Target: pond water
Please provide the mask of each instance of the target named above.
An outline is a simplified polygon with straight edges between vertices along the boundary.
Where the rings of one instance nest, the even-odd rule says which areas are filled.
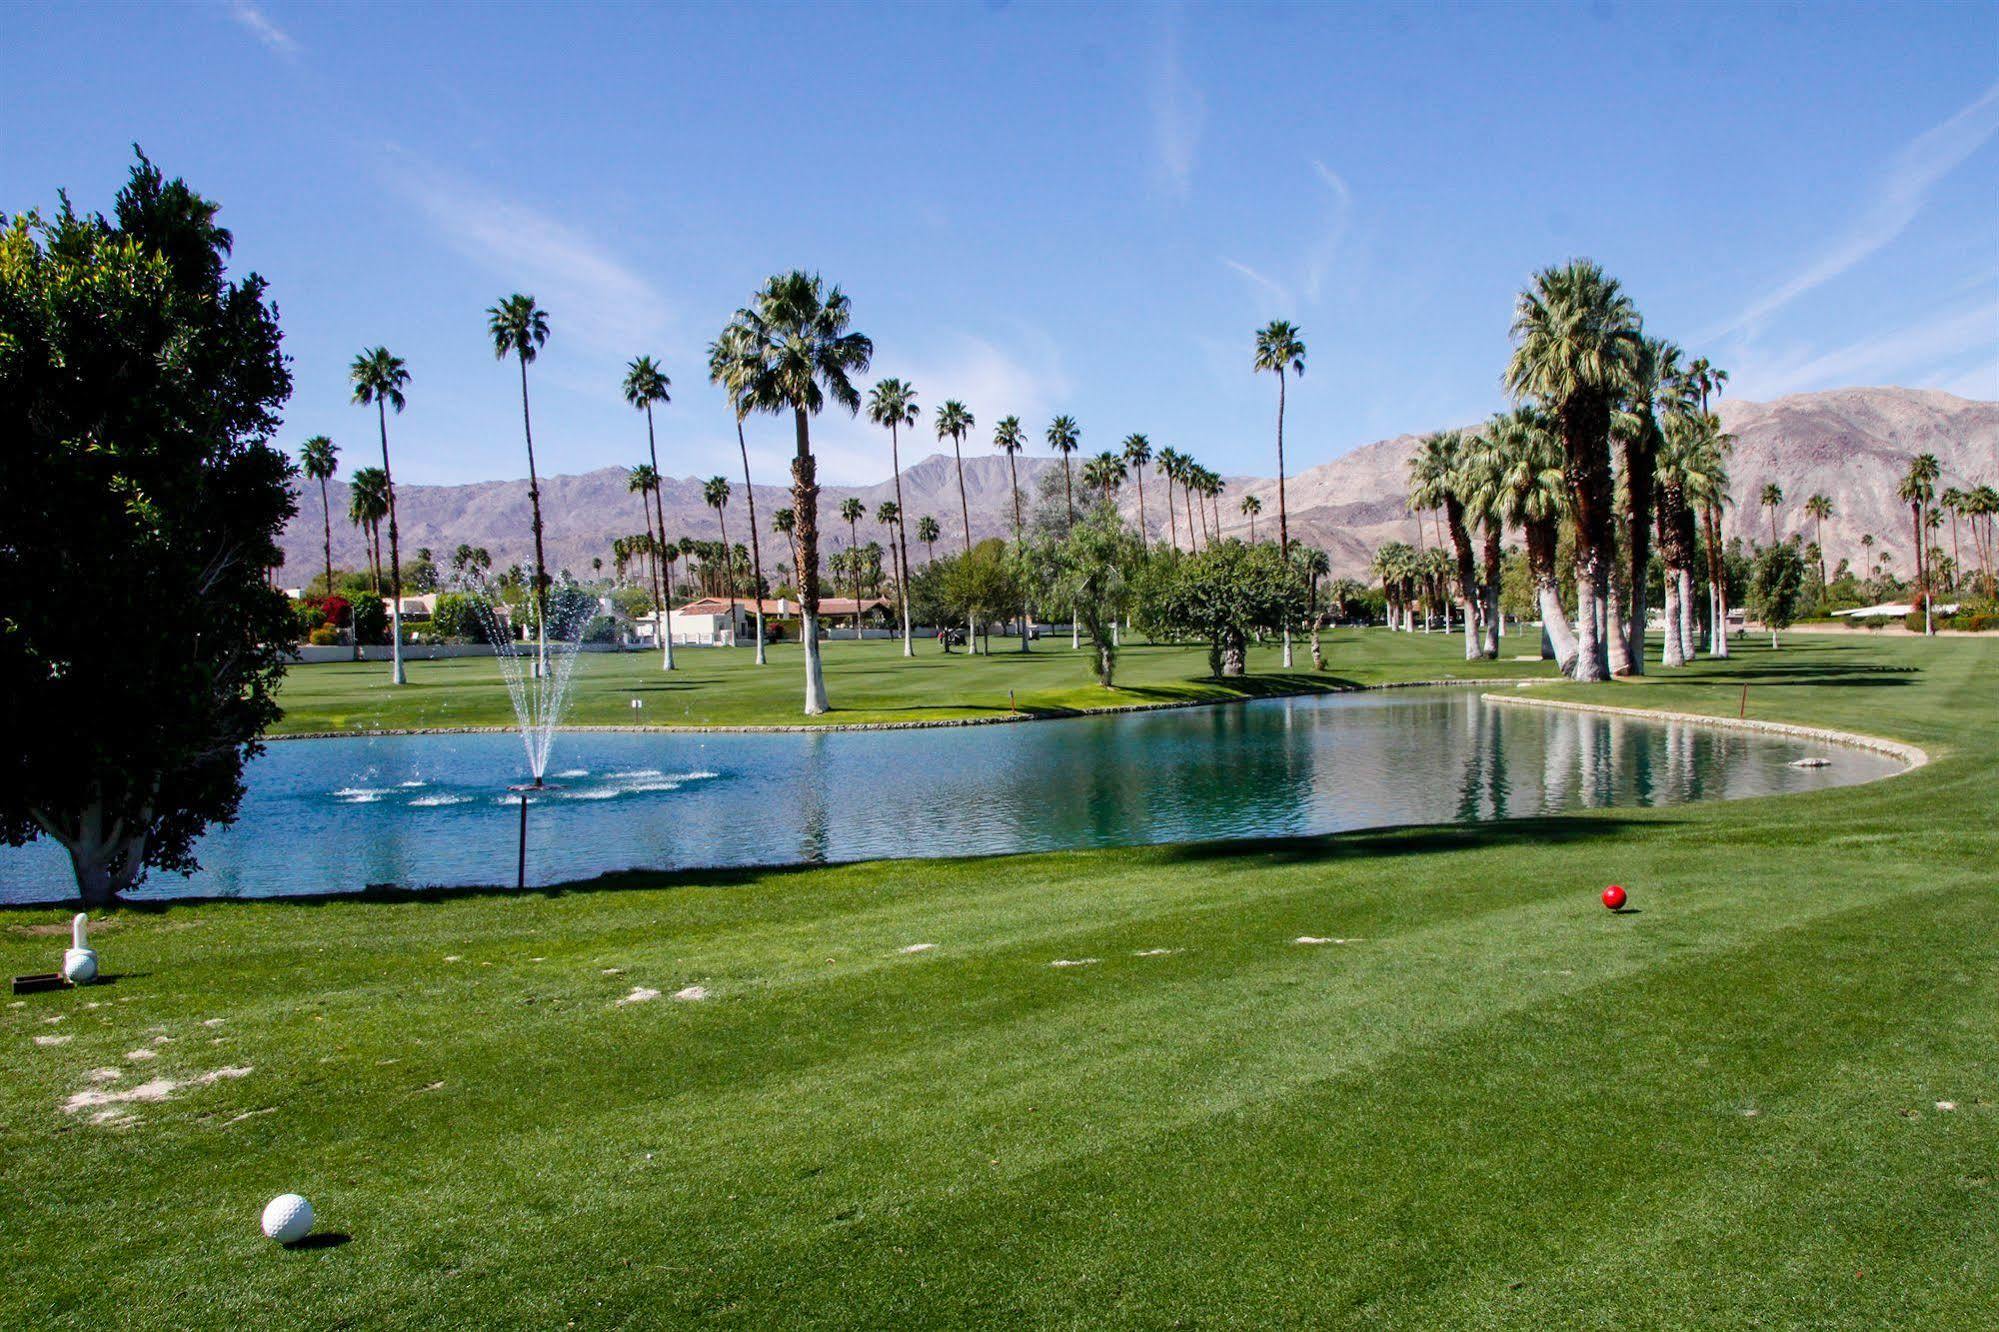
[[[1695,725],[1493,705],[1468,688],[1383,691],[1001,726],[858,732],[731,734],[564,733],[556,739],[549,790],[531,795],[528,882],[549,884],[625,868],[683,868],[975,854],[1326,832],[1390,824],[1489,820],[1603,806],[1655,806],[1820,789],[1888,776],[1901,764],[1871,751]],[[250,765],[239,821],[202,839],[195,876],[153,875],[137,896],[267,896],[351,891],[369,885],[511,885],[515,880],[519,798],[506,788],[526,778],[522,743],[511,734],[286,740]],[[65,855],[47,842],[0,851],[0,903],[60,899],[75,892]],[[1804,757],[1830,759],[1828,767],[1792,767]]]

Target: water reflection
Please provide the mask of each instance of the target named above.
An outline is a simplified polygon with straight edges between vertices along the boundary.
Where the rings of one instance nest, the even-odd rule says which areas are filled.
[[[973,729],[711,735],[565,734],[557,742],[551,789],[531,802],[530,882],[551,883],[627,867],[687,867],[985,853],[1331,831],[1399,823],[1485,820],[1587,807],[1660,805],[1842,785],[1887,774],[1898,765],[1884,755],[1679,723],[1488,705],[1472,690],[1410,690]],[[251,766],[240,823],[204,838],[199,876],[154,878],[147,894],[265,895],[349,890],[369,884],[511,883],[515,812],[505,786],[522,778],[519,742],[506,735],[401,737],[277,744]],[[0,901],[61,897],[70,891],[66,861],[52,845],[0,852]],[[1791,759],[1822,752],[1834,758],[1828,768],[1790,768]]]

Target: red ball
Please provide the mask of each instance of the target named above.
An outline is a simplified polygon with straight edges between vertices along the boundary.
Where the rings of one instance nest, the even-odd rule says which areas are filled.
[[[1602,897],[1602,902],[1607,909],[1614,911],[1620,910],[1626,905],[1627,897],[1625,889],[1618,885],[1613,884],[1604,890]]]

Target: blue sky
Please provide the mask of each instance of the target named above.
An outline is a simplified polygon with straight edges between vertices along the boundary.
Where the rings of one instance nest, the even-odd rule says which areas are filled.
[[[438,483],[522,474],[515,375],[491,358],[482,311],[503,294],[530,290],[550,310],[554,337],[533,372],[538,452],[551,472],[633,462],[644,445],[640,420],[616,395],[624,361],[643,351],[665,360],[676,400],[660,417],[662,467],[676,476],[729,470],[735,449],[727,405],[700,373],[704,345],[769,272],[802,265],[843,284],[877,350],[873,375],[912,377],[926,406],[962,397],[979,417],[978,449],[1008,411],[1039,432],[1058,410],[1078,417],[1090,452],[1139,429],[1226,472],[1270,473],[1274,384],[1248,369],[1254,328],[1276,316],[1303,326],[1309,371],[1292,392],[1288,436],[1294,470],[1389,434],[1466,422],[1497,408],[1512,296],[1533,268],[1586,253],[1621,277],[1655,331],[1731,369],[1741,397],[1886,382],[1999,397],[1999,5],[1205,5],[371,6],[218,0],[184,5],[10,7],[0,57],[0,210],[52,204],[60,187],[86,207],[108,206],[134,142],[223,205],[238,261],[272,281],[298,378],[284,439],[331,433],[351,466],[374,447],[370,414],[347,403],[345,365],[359,348],[384,342],[411,364],[410,410],[392,426],[399,481]],[[825,476],[854,482],[886,476],[886,439],[842,415],[816,431]],[[758,480],[781,481],[789,428],[751,421]]]

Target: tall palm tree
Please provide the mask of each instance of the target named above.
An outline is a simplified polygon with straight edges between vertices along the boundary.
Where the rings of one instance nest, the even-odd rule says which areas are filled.
[[[947,400],[938,411],[935,423],[936,436],[940,439],[949,437],[953,445],[957,482],[960,493],[965,554],[969,556],[971,549],[968,502],[964,477],[961,444],[963,436],[975,426],[974,416],[962,403],[955,400]],[[978,638],[973,616],[968,611],[967,658],[978,653]]]
[[[380,526],[389,511],[385,476],[380,468],[359,468],[350,476],[348,519],[353,526],[362,529],[369,551],[372,591],[379,597],[382,583],[379,534]]]
[[[792,560],[792,567],[794,571],[800,567],[796,534],[795,510],[787,506],[778,508],[772,515],[772,530],[784,537],[791,550]]]
[[[1759,505],[1769,511],[1771,538],[1773,548],[1778,543],[1777,512],[1784,500],[1783,490],[1776,482],[1768,482],[1762,488],[1759,498]]]
[[[1643,675],[1647,613],[1646,596],[1651,556],[1656,463],[1662,440],[1659,411],[1691,403],[1691,391],[1680,366],[1681,349],[1669,340],[1641,337],[1632,365],[1625,401],[1613,417],[1613,433],[1622,445],[1624,467],[1622,477],[1626,524],[1622,613],[1606,617],[1611,673],[1618,675]],[[1619,579],[1611,583],[1613,598],[1619,591]]]
[[[1096,455],[1084,465],[1083,476],[1086,488],[1095,490],[1114,503],[1117,495],[1128,474],[1125,464],[1119,456],[1106,450]]]
[[[656,609],[665,613],[665,590],[660,581],[660,570],[657,557],[660,542],[655,534],[652,498],[658,487],[658,475],[650,464],[638,464],[628,472],[628,492],[639,494],[645,525],[645,544],[641,551],[647,558],[647,565]]]
[[[1929,561],[1926,554],[1926,514],[1935,494],[1935,484],[1940,476],[1940,465],[1934,454],[1924,453],[1912,459],[1909,469],[1898,486],[1897,497],[1910,505],[1913,517],[1915,578],[1919,594],[1923,599],[1925,634],[1934,634],[1931,592],[1929,586]]]
[[[1617,282],[1592,261],[1577,260],[1539,272],[1519,297],[1511,332],[1516,344],[1506,372],[1507,387],[1516,397],[1537,400],[1550,412],[1564,451],[1564,471],[1576,528],[1579,640],[1574,679],[1599,682],[1610,675],[1601,621],[1610,573],[1612,500],[1609,446],[1612,407],[1624,389],[1639,351],[1640,323],[1637,311]]]
[[[1173,505],[1173,487],[1182,474],[1183,456],[1175,449],[1166,446],[1157,453],[1157,469],[1166,481],[1166,505],[1169,516],[1169,539],[1175,551],[1179,550],[1177,533],[1178,523],[1177,511]]]
[[[732,326],[709,347],[709,372],[711,381],[724,387],[731,399],[745,484],[745,498],[748,514],[753,601],[754,663],[760,666],[767,664],[766,637],[763,608],[765,587],[761,563],[761,541],[756,518],[755,495],[747,450],[744,421],[750,408],[741,390],[747,380],[752,363],[747,354],[741,331]]]
[[[1189,548],[1191,553],[1198,553],[1200,548],[1197,536],[1193,503],[1193,498],[1201,489],[1201,480],[1204,470],[1191,457],[1183,455],[1180,461],[1180,474],[1179,478],[1189,535]]]
[[[1080,429],[1073,418],[1065,414],[1056,416],[1047,429],[1045,437],[1050,448],[1062,457],[1064,470],[1065,501],[1067,509],[1069,526],[1073,527],[1075,519],[1070,458],[1080,444]]]
[[[792,470],[805,674],[804,714],[821,715],[828,707],[817,635],[819,597],[818,496],[815,459],[810,446],[810,419],[830,400],[856,414],[862,402],[850,376],[866,372],[874,349],[869,338],[851,330],[851,304],[837,285],[828,289],[819,277],[796,270],[770,278],[749,306],[739,310],[733,323],[742,330],[741,354],[743,373],[740,395],[753,411],[792,413],[796,446]]]
[[[353,401],[359,405],[377,405],[382,458],[382,479],[389,530],[391,599],[392,684],[400,685],[408,682],[401,653],[400,615],[401,603],[401,578],[396,508],[386,429],[386,411],[391,407],[400,414],[406,406],[404,390],[410,379],[405,362],[380,345],[356,356],[349,369]]]
[[[1466,660],[1479,659],[1483,654],[1476,631],[1476,582],[1470,536],[1466,521],[1465,497],[1459,481],[1466,441],[1460,431],[1441,431],[1424,437],[1411,460],[1408,504],[1417,509],[1443,509],[1452,546],[1460,607],[1464,620],[1464,651]]]
[[[330,543],[330,503],[327,483],[337,468],[337,448],[327,435],[316,435],[305,441],[301,449],[302,468],[306,476],[318,482],[322,497],[325,583],[325,595],[332,595]]]
[[[1823,522],[1833,516],[1835,511],[1832,501],[1822,493],[1815,493],[1805,501],[1804,512],[1814,521],[1816,542],[1820,550],[1819,570],[1821,589],[1827,584],[1824,550]]]
[[[731,486],[726,477],[716,475],[703,482],[703,502],[717,513],[720,542],[719,554],[723,567],[722,577],[724,590],[727,595],[733,639],[735,600],[735,583],[732,557],[727,535],[725,511],[731,497]]]
[[[1490,482],[1495,493],[1489,498],[1501,521],[1522,528],[1539,613],[1560,670],[1572,672],[1579,649],[1575,632],[1567,614],[1558,581],[1557,562],[1560,520],[1567,503],[1567,488],[1562,469],[1563,451],[1541,412],[1521,407],[1495,420],[1482,435],[1483,447],[1491,452]]]
[[[1274,320],[1256,333],[1254,369],[1259,372],[1268,371],[1276,374],[1280,389],[1277,422],[1277,472],[1280,536],[1280,556],[1288,560],[1288,516],[1286,500],[1286,476],[1283,435],[1285,408],[1285,378],[1287,370],[1294,375],[1302,375],[1305,367],[1306,348],[1297,327],[1287,321]],[[1283,667],[1288,670],[1294,666],[1288,620],[1283,628]]]
[[[1138,488],[1139,516],[1138,528],[1141,541],[1141,553],[1146,552],[1148,541],[1146,504],[1144,488],[1144,469],[1154,456],[1148,437],[1141,433],[1134,433],[1126,437],[1123,446],[1123,458],[1131,467]]]
[[[663,545],[665,536],[661,479],[657,458],[653,406],[670,402],[670,380],[652,356],[642,355],[629,363],[622,387],[623,396],[628,403],[644,413],[646,422],[652,502],[647,531],[655,531],[654,516],[659,540]],[[671,635],[665,626],[669,616],[670,586],[656,587],[659,598],[663,670],[674,670]],[[657,585],[658,566],[655,560],[655,578]]]
[[[1727,613],[1727,594],[1722,543],[1720,537],[1722,509],[1728,500],[1725,486],[1710,506],[1702,509],[1700,518],[1707,558],[1709,579],[1710,619],[1711,625],[1723,627],[1711,638],[1711,655],[1724,658],[1728,655],[1725,628]],[[1729,373],[1712,365],[1704,356],[1689,363],[1685,380],[1692,391],[1698,394],[1700,410],[1703,416],[1710,414],[1712,397],[1720,395],[1729,380]]]
[[[877,383],[869,394],[868,415],[871,422],[890,429],[896,512],[901,515],[903,504],[899,459],[899,429],[905,426],[913,427],[920,416],[914,386],[897,378],[886,378]],[[908,582],[907,536],[899,517],[895,529],[902,572],[898,579],[898,595],[904,657],[914,657]]]
[[[906,605],[907,569],[906,560],[902,559],[899,553],[902,541],[902,517],[900,507],[895,501],[882,501],[876,506],[875,521],[889,533],[891,538],[888,551],[892,573],[898,592],[898,599]],[[909,641],[907,631],[905,627],[905,644]]]
[[[1306,578],[1308,594],[1307,622],[1309,627],[1311,653],[1315,670],[1325,670],[1325,659],[1320,635],[1322,624],[1318,593],[1321,580],[1330,574],[1330,558],[1325,550],[1314,547],[1301,549],[1294,559]]]
[[[1959,535],[1959,523],[1967,496],[1966,492],[1957,487],[1944,487],[1938,497],[1938,505],[1949,512],[1952,535],[1952,548],[1951,563],[1956,575],[1955,584],[1964,582]]]
[[[917,522],[917,538],[925,545],[927,553],[927,564],[935,564],[934,544],[941,536],[941,529],[936,519],[930,515],[923,515]]]
[[[489,331],[497,360],[513,354],[519,363],[524,430],[530,475],[530,496],[535,553],[534,594],[540,644],[538,670],[546,670],[546,621],[550,585],[545,564],[543,524],[532,436],[527,377],[527,367],[550,336],[546,312],[540,309],[531,295],[515,293],[487,310]]]
[[[860,577],[862,560],[858,558],[860,551],[857,533],[857,524],[866,515],[865,503],[858,498],[851,496],[842,501],[839,515],[850,524],[849,568],[854,599],[854,625],[857,643],[861,638],[861,615],[860,611],[861,591]]]
[[[1023,521],[1017,472],[1017,457],[1025,445],[1025,435],[1018,416],[1010,415],[999,420],[994,432],[994,446],[1008,457],[1015,532],[1017,548],[1022,541]]]
[[[1240,511],[1249,519],[1249,539],[1251,544],[1255,544],[1256,540],[1255,518],[1262,510],[1261,500],[1252,494],[1243,497],[1240,503]]]

